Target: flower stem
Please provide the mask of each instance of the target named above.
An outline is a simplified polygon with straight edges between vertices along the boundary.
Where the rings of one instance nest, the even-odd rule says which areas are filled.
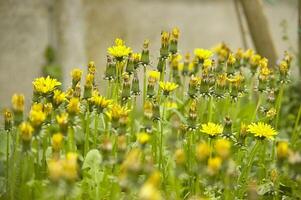
[[[255,145],[253,147],[249,155],[248,161],[246,166],[242,166],[242,170],[243,169],[238,179],[238,185],[240,185],[239,195],[238,197],[242,197],[243,193],[244,194],[247,181],[246,181],[251,170],[252,165],[255,158],[257,152],[260,146],[261,141],[259,140],[257,140]]]

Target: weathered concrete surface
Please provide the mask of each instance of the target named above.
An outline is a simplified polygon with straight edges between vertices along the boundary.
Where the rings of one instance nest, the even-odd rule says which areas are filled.
[[[22,1],[16,0],[1,0],[0,3],[0,109],[4,106],[10,105],[10,98],[14,92],[19,92],[24,93],[26,97],[30,97],[32,92],[32,80],[40,74],[40,67],[43,63],[43,56],[44,50],[48,43],[48,35],[47,10],[46,1],[36,0],[26,0]]]
[[[28,98],[32,89],[31,83],[33,78],[38,76],[40,72],[40,67],[43,63],[43,52],[48,42],[55,46],[59,55],[59,62],[64,66],[65,78],[67,84],[70,69],[74,67],[84,67],[86,60],[94,60],[102,73],[104,66],[107,47],[111,45],[116,37],[120,37],[126,40],[127,45],[131,46],[136,51],[140,51],[143,40],[147,38],[151,40],[151,56],[155,62],[158,55],[158,48],[160,44],[160,31],[177,26],[181,29],[180,48],[183,53],[191,51],[196,47],[210,48],[217,43],[224,41],[234,48],[242,46],[238,25],[232,0],[167,0],[163,1],[159,0],[62,0],[0,0],[0,109],[10,103],[10,96],[15,92],[24,92]],[[291,46],[296,50],[297,40],[297,0],[289,0],[285,1],[278,1],[273,5],[264,4],[277,50],[279,55]],[[290,44],[282,40],[282,30],[279,24],[284,19],[288,21],[287,31],[290,40]],[[102,85],[100,75],[98,85]]]

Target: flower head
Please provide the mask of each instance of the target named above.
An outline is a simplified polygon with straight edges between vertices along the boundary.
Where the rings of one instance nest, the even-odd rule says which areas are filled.
[[[213,54],[213,52],[212,51],[200,48],[196,48],[194,51],[195,56],[200,60],[203,61],[206,59],[209,59]]]
[[[254,134],[255,137],[271,139],[272,141],[274,138],[274,136],[278,134],[271,125],[263,123],[264,122],[259,122],[257,123],[253,123],[249,125],[247,131],[253,134]]]
[[[44,77],[37,78],[33,81],[34,91],[38,93],[45,94],[47,94],[53,92],[56,88],[56,87],[61,85],[61,83],[55,79],[51,78],[48,75],[46,78]]]
[[[52,146],[53,150],[58,151],[62,148],[63,136],[61,133],[57,133],[53,135],[52,138]]]
[[[112,102],[113,101],[105,98],[106,97],[101,96],[97,93],[93,93],[92,97],[89,99],[90,103],[91,103],[99,109],[99,111],[101,111],[102,113],[103,109],[104,109],[108,107]]]
[[[207,166],[209,173],[213,175],[217,173],[220,169],[222,164],[222,160],[221,158],[217,156],[218,157],[213,157],[208,159],[208,164]]]
[[[68,112],[71,114],[75,114],[79,112],[80,110],[80,102],[78,98],[72,97],[74,98],[71,98],[67,107]]]
[[[32,134],[34,130],[30,123],[26,122],[22,122],[24,123],[21,123],[19,127],[22,140],[25,141],[30,141],[32,137]]]
[[[23,94],[14,94],[12,97],[12,102],[13,110],[19,112],[23,112],[24,110],[24,103],[25,99],[24,101],[25,98]]]
[[[231,142],[229,140],[225,139],[219,139],[215,141],[215,145],[214,146],[215,150],[219,156],[220,156],[225,159],[226,158],[227,158],[230,152],[231,144]]]
[[[66,94],[63,92],[59,90],[55,90],[54,93],[53,99],[53,103],[58,106],[59,105],[65,101],[66,101]]]
[[[199,160],[204,160],[206,158],[210,155],[210,147],[207,143],[201,142],[203,143],[198,144],[196,148],[196,155]]]
[[[169,95],[169,93],[173,91],[177,88],[178,88],[178,85],[176,83],[170,82],[159,82],[159,85],[160,87],[163,91],[165,95]]]
[[[157,82],[160,78],[160,73],[161,72],[157,71],[151,70],[153,71],[148,71],[147,73],[148,77],[148,81],[152,83],[153,83]]]
[[[130,47],[128,47],[125,45],[123,40],[119,38],[118,37],[115,41],[115,46],[109,47],[108,50],[108,54],[109,54],[114,57],[118,60],[120,60],[124,57],[129,55],[132,51]]]
[[[219,124],[211,123],[213,122],[209,122],[206,124],[202,124],[202,129],[200,131],[207,134],[211,136],[215,136],[221,134],[223,131],[223,126]]]
[[[277,157],[280,159],[286,158],[288,155],[289,151],[289,147],[288,142],[284,141],[282,141],[278,143],[277,146]]]
[[[147,143],[150,139],[150,135],[144,132],[142,132],[138,134],[137,137],[137,141],[141,144],[143,145]]]
[[[33,104],[33,106],[32,106],[29,114],[29,118],[33,126],[38,127],[44,122],[46,118],[46,114],[43,110],[43,105],[39,103],[35,103],[37,104]]]

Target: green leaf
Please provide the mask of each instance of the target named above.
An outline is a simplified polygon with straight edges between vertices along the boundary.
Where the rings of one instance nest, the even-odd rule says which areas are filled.
[[[87,154],[83,164],[82,169],[88,169],[86,168],[94,169],[98,167],[100,165],[102,161],[102,157],[100,153],[97,149],[94,149],[90,150]]]

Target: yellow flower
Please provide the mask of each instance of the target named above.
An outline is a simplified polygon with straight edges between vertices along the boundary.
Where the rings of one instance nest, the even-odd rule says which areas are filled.
[[[210,58],[213,54],[213,53],[212,51],[200,48],[196,48],[194,51],[195,56],[199,59],[203,61]]]
[[[217,173],[220,169],[222,164],[222,159],[219,157],[213,157],[208,159],[208,163],[207,165],[209,173],[213,175]]]
[[[94,63],[94,61],[90,61],[88,64],[88,71],[89,73],[94,75],[96,71],[95,61]]]
[[[250,59],[250,64],[253,66],[258,66],[261,59],[261,56],[257,54],[253,55],[252,55]]]
[[[230,78],[227,78],[227,79],[230,83],[236,87],[239,87],[244,80],[244,76],[239,73]]]
[[[35,92],[42,93],[40,94],[45,94],[53,92],[56,88],[56,87],[61,85],[62,84],[55,79],[53,79],[48,76],[46,78],[44,77],[36,78],[33,82],[33,84]]]
[[[235,57],[231,52],[228,58],[227,63],[227,64],[232,65],[236,62],[236,58]]]
[[[277,146],[277,157],[280,159],[286,158],[288,156],[289,150],[288,142],[284,141],[282,141],[278,143]]]
[[[175,160],[176,164],[180,165],[185,163],[186,159],[185,153],[183,149],[177,149],[175,153]]]
[[[223,139],[219,139],[215,141],[215,150],[219,156],[223,158],[224,159],[228,157],[230,153],[231,143],[229,140]]]
[[[167,101],[165,106],[170,109],[177,109],[178,107],[177,103],[173,101]]]
[[[22,140],[26,141],[30,141],[32,137],[32,134],[34,130],[30,123],[26,122],[22,122],[19,127]]]
[[[180,34],[180,32],[179,28],[175,27],[172,29],[172,34],[173,38],[178,39]]]
[[[46,118],[46,114],[47,113],[43,112],[43,105],[40,103],[36,103],[32,105],[29,115],[29,118],[33,126],[36,127],[40,126],[45,120]]]
[[[65,127],[68,123],[68,113],[63,113],[61,114],[56,116],[56,119],[58,123],[61,127]]]
[[[49,178],[53,181],[57,181],[61,178],[63,173],[63,169],[62,162],[59,160],[52,159],[47,162],[48,170],[48,174]]]
[[[148,142],[150,139],[150,135],[144,132],[142,132],[137,135],[137,140],[140,144],[144,145],[144,144],[148,143]]]
[[[164,30],[161,34],[161,42],[162,46],[167,46],[169,41],[169,37],[170,37],[169,33],[165,31]]]
[[[196,155],[199,160],[203,160],[209,156],[211,151],[210,148],[210,147],[207,143],[201,142],[203,143],[198,144],[196,148]]]
[[[117,38],[115,41],[115,46],[109,47],[108,50],[108,54],[109,54],[116,58],[117,59],[122,59],[124,57],[130,55],[128,54],[132,52],[132,51],[130,47],[125,46],[124,41],[121,39]]]
[[[284,60],[282,60],[279,65],[279,69],[282,74],[287,74],[289,68],[288,63]]]
[[[212,59],[205,59],[203,64],[204,68],[208,68],[212,67],[213,64]]]
[[[222,134],[223,130],[223,126],[219,124],[211,123],[213,122],[209,122],[206,124],[202,124],[202,129],[200,131],[207,134],[211,136],[215,136],[221,134]]]
[[[12,96],[12,100],[13,110],[19,112],[23,112],[24,110],[24,103],[25,99],[24,101],[25,98],[23,94],[15,94]]]
[[[78,155],[75,153],[69,152],[66,156],[66,157],[63,161],[63,174],[62,174],[65,179],[69,181],[75,181],[78,177],[78,165],[77,161]]]
[[[260,59],[258,64],[260,68],[267,68],[268,66],[268,59],[266,58],[262,58]]]
[[[264,67],[260,69],[260,77],[262,80],[266,80],[272,72],[268,67]]]
[[[243,58],[248,60],[249,59],[253,56],[254,52],[252,49],[250,49],[246,50],[243,54]]]
[[[90,99],[89,100],[90,102],[102,111],[102,110],[106,108],[110,105],[111,105],[112,101],[112,100],[107,99],[104,97],[94,93]]]
[[[59,105],[65,101],[66,101],[66,94],[63,92],[59,90],[55,90],[54,93],[53,99],[53,103],[56,105]]]
[[[67,109],[70,114],[77,114],[80,110],[80,102],[78,98],[72,97],[74,98],[71,98],[68,104]]]
[[[227,74],[225,73],[218,75],[216,82],[218,86],[223,87],[227,84]]]
[[[256,123],[252,123],[251,125],[248,125],[248,129],[247,131],[254,134],[255,137],[271,139],[272,140],[274,140],[274,136],[278,134],[277,131],[274,130],[271,125],[263,123],[264,122],[260,122]]]
[[[114,120],[118,120],[122,117],[123,117],[127,116],[130,111],[128,108],[120,106],[119,104],[113,104],[113,105],[110,111],[108,112],[107,113],[110,119],[111,117]]]
[[[58,151],[62,148],[63,136],[61,133],[57,133],[53,135],[52,138],[52,147],[54,151]]]
[[[141,59],[141,54],[139,53],[132,53],[132,57],[135,62],[139,62]]]
[[[139,192],[139,199],[142,200],[161,200],[162,198],[160,191],[158,188],[160,181],[160,173],[157,171],[156,171],[151,174],[151,175],[147,180],[142,186]]]
[[[167,95],[171,92],[175,90],[177,87],[178,89],[178,85],[176,83],[170,82],[159,82],[159,85],[160,87],[163,91],[165,95]]]
[[[72,70],[71,73],[72,79],[75,84],[81,80],[81,78],[83,71],[80,69],[76,68]]]
[[[155,82],[159,80],[160,78],[160,72],[152,70],[153,71],[149,71],[147,72],[148,78],[148,80],[151,82]]]

